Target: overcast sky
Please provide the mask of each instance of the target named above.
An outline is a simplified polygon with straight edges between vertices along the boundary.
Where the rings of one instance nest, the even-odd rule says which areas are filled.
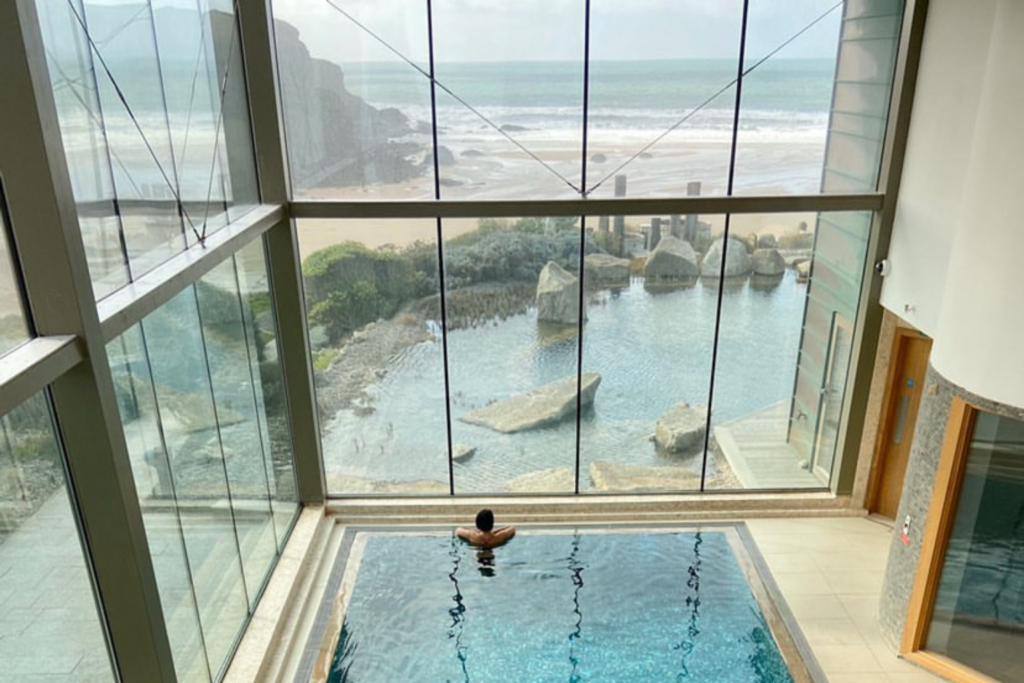
[[[438,61],[580,60],[583,50],[584,0],[433,0],[435,56]],[[733,58],[737,55],[742,0],[591,0],[591,59]],[[314,56],[340,62],[390,59],[388,53],[325,0],[272,0],[276,17],[295,25]],[[427,61],[426,0],[331,0],[415,61]],[[753,60],[774,48],[836,4],[836,0],[750,0],[747,53]],[[781,52],[779,58],[834,57],[841,7]]]

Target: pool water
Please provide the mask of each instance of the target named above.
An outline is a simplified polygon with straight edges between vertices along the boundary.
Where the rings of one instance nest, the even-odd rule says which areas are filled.
[[[522,533],[507,545],[490,551],[474,549],[446,534],[363,533],[353,546],[352,556],[361,555],[328,678],[333,683],[376,683],[404,681],[500,682],[517,681],[621,682],[686,681],[714,683],[790,683],[794,681],[737,555],[738,536],[733,529],[677,533],[577,533],[562,531]]]

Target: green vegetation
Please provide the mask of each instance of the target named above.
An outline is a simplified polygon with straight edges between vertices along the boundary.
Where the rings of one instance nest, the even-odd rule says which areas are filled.
[[[354,242],[346,242],[315,252],[303,262],[303,273],[310,324],[324,329],[329,344],[333,345],[356,330],[376,320],[393,316],[407,303],[439,293],[439,279],[436,244],[417,242],[400,249],[389,245],[373,250]],[[571,271],[578,269],[579,235],[576,218],[533,218],[515,220],[486,218],[479,220],[477,229],[447,241],[444,248],[447,292],[483,283],[503,285],[533,283],[547,262],[554,261]],[[586,252],[599,251],[599,247],[588,236]],[[317,365],[327,365],[330,359],[317,357]]]

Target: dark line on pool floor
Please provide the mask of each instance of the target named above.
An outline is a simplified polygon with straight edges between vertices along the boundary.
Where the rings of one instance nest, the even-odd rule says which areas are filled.
[[[800,681],[792,667],[802,667],[810,683],[827,683],[827,678],[787,604],[753,536],[745,522],[709,521],[690,522],[680,521],[634,523],[624,522],[596,524],[553,524],[523,525],[520,529],[526,535],[531,531],[562,531],[573,536],[575,544],[584,535],[581,531],[598,532],[614,529],[632,529],[638,536],[650,531],[662,532],[678,529],[679,533],[700,536],[706,532],[719,533],[734,529],[746,558],[736,557],[737,561],[748,560],[756,577],[767,594],[769,605],[759,605],[762,611],[767,607],[774,611],[790,640],[797,661],[787,661],[794,679]],[[368,525],[345,527],[334,562],[294,679],[294,683],[310,683],[320,644],[325,637],[335,598],[338,595],[356,536],[361,533],[395,534],[400,535],[451,532],[451,526]],[[696,587],[699,591],[699,544],[695,542],[694,570],[697,574]],[[582,575],[574,597],[579,610],[578,597],[583,586]],[[770,631],[775,639],[781,654],[785,655],[777,633]],[[579,683],[583,678],[570,679],[571,683]],[[582,635],[582,613],[578,625]],[[464,669],[465,680],[469,681],[468,670]],[[570,642],[570,656],[575,655]],[[676,680],[686,681],[686,677],[680,677]],[[460,593],[456,582],[456,592]]]

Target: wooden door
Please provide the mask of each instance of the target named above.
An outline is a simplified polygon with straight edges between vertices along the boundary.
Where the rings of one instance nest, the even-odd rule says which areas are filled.
[[[913,330],[899,328],[895,339],[889,376],[889,383],[883,405],[884,412],[880,439],[877,444],[876,463],[873,475],[873,496],[867,508],[871,511],[892,519],[896,516],[903,485],[904,476],[912,445],[914,430],[921,397],[925,389],[924,383],[932,341]]]

